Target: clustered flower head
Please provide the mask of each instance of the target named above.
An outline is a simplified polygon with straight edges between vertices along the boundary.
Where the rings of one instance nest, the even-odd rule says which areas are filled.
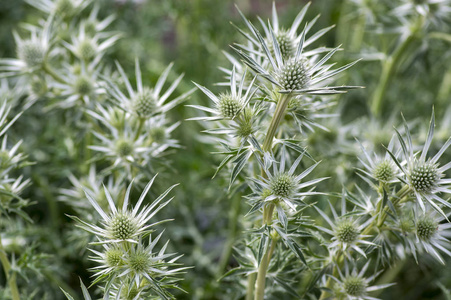
[[[451,179],[443,178],[446,171],[451,168],[451,161],[442,166],[438,163],[441,157],[451,144],[451,138],[447,140],[438,152],[431,158],[427,158],[429,149],[433,138],[435,122],[434,111],[432,115],[426,141],[419,157],[413,151],[412,139],[407,125],[405,122],[406,133],[407,139],[405,140],[397,131],[399,141],[402,146],[402,151],[404,155],[405,162],[405,166],[400,162],[396,158],[392,153],[392,155],[396,163],[405,175],[405,181],[415,196],[417,203],[424,213],[426,210],[425,201],[444,216],[446,215],[439,206],[445,206],[451,209],[451,204],[440,196],[440,194],[451,194],[451,190],[449,186]]]
[[[349,262],[345,262],[345,271],[344,273],[339,270],[339,276],[329,276],[335,281],[335,285],[333,289],[334,295],[337,299],[364,300],[377,300],[378,298],[371,297],[369,294],[370,292],[379,290],[384,289],[393,285],[394,284],[384,284],[371,286],[370,283],[374,281],[379,274],[372,275],[367,277],[365,275],[370,263],[370,259],[360,270],[355,266],[350,270]]]
[[[167,195],[176,185],[169,188],[150,205],[143,205],[144,201],[154,181],[155,176],[146,186],[133,209],[129,208],[129,204],[132,184],[128,186],[121,208],[116,208],[116,202],[105,187],[104,189],[108,204],[109,212],[103,209],[88,191],[85,191],[86,196],[93,207],[98,212],[102,219],[100,226],[72,217],[77,222],[79,227],[95,235],[97,239],[92,245],[102,245],[103,251],[89,249],[95,255],[90,258],[100,264],[92,269],[98,281],[107,276],[109,282],[106,286],[105,294],[114,293],[115,288],[124,289],[131,286],[135,286],[138,294],[152,292],[157,294],[164,299],[172,299],[171,294],[165,289],[167,282],[173,283],[177,280],[174,276],[179,274],[187,268],[177,266],[175,262],[180,257],[173,254],[166,254],[167,242],[158,252],[154,251],[162,235],[162,232],[153,240],[151,235],[154,226],[166,220],[150,223],[152,217],[173,199],[164,200]],[[149,235],[148,243],[143,239]]]

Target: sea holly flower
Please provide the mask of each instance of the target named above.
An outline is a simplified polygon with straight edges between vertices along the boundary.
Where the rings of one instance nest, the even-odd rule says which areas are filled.
[[[364,223],[360,223],[360,218],[355,218],[351,216],[346,212],[345,196],[343,193],[342,200],[342,205],[341,216],[339,216],[330,201],[329,204],[333,217],[334,221],[322,210],[315,206],[315,208],[318,212],[329,225],[331,229],[320,226],[315,226],[320,230],[331,236],[331,243],[327,245],[329,249],[334,249],[341,252],[346,256],[350,256],[350,251],[353,250],[366,257],[365,251],[359,245],[373,245],[375,244],[364,239],[369,237],[369,235],[363,235],[362,232],[373,220],[373,218],[367,219]]]
[[[267,24],[259,17],[260,24],[263,27],[271,54],[275,55],[274,45],[272,41],[271,29],[273,32],[276,40],[279,46],[281,56],[285,60],[291,58],[295,53],[296,47],[302,38],[302,34],[298,34],[298,30],[311,3],[307,3],[298,14],[294,20],[290,28],[285,29],[280,26],[275,2],[273,2],[271,23]],[[304,41],[304,47],[307,47],[317,40],[335,26],[333,25],[319,31]],[[325,48],[318,48],[312,51],[304,53],[304,56],[308,57],[328,50]],[[309,22],[305,30],[306,36],[319,17],[319,15]],[[253,38],[253,42],[258,46],[258,42]]]
[[[0,77],[16,76],[34,72],[43,68],[52,55],[52,47],[54,33],[53,32],[53,18],[49,18],[44,24],[43,28],[33,27],[29,27],[31,36],[26,39],[21,38],[15,31],[13,34],[16,46],[17,58],[4,59],[0,59]]]
[[[267,204],[274,203],[281,223],[286,227],[287,223],[285,210],[287,207],[289,211],[297,211],[297,206],[304,206],[303,200],[307,196],[316,195],[321,193],[314,192],[312,186],[328,178],[319,178],[304,182],[301,181],[313,171],[319,162],[315,163],[300,174],[296,176],[295,172],[304,155],[303,152],[286,171],[287,165],[286,153],[282,153],[280,163],[273,158],[272,167],[272,171],[268,168],[264,168],[265,176],[259,176],[259,178],[248,178],[254,183],[250,185],[253,193],[247,197],[253,206],[248,214],[255,212]],[[305,192],[304,188],[311,188]]]
[[[99,96],[105,93],[104,87],[101,87],[99,76],[99,72],[101,68],[97,61],[92,61],[91,63],[87,64],[83,62],[74,68],[73,66],[67,66],[60,74],[62,82],[53,82],[51,85],[60,91],[58,97],[64,99],[50,106],[52,107],[69,108],[74,106],[81,101],[85,105],[91,104],[97,100]]]
[[[152,231],[150,228],[164,221],[148,224],[149,220],[160,210],[168,204],[172,199],[162,202],[167,195],[176,185],[171,186],[150,205],[141,206],[154,181],[156,175],[146,186],[133,209],[128,208],[130,194],[132,183],[128,186],[124,199],[123,204],[121,208],[116,208],[115,202],[112,198],[108,190],[104,188],[109,207],[110,212],[104,211],[98,203],[88,191],[85,191],[86,196],[93,207],[102,218],[102,222],[101,226],[94,225],[81,220],[76,217],[71,217],[79,223],[77,226],[97,236],[99,241],[94,244],[117,243],[126,242],[137,243],[138,238],[143,235],[148,234]]]
[[[380,273],[380,272],[368,277],[364,276],[370,264],[369,260],[362,268],[360,271],[355,267],[350,271],[348,262],[345,262],[345,271],[344,273],[338,269],[339,276],[337,277],[330,275],[329,276],[335,281],[335,285],[333,289],[334,295],[337,299],[362,300],[375,300],[379,299],[369,296],[369,293],[373,291],[384,289],[393,285],[394,283],[371,286],[370,283],[373,282]]]
[[[101,59],[107,49],[111,47],[120,37],[120,35],[114,35],[101,42],[98,42],[102,39],[100,34],[91,35],[86,33],[85,25],[82,22],[78,35],[71,35],[71,43],[68,43],[62,40],[62,44],[74,54],[79,59],[87,62]]]
[[[122,80],[126,87],[127,92],[123,93],[121,89],[116,84],[109,80],[106,80],[108,89],[107,90],[113,101],[117,103],[123,110],[137,116],[143,120],[157,114],[163,114],[167,112],[178,104],[185,100],[191,94],[195,91],[195,88],[171,100],[167,101],[182,79],[185,74],[181,74],[161,96],[162,90],[173,64],[172,62],[163,72],[153,88],[143,85],[140,66],[138,60],[136,60],[135,67],[136,82],[137,86],[136,91],[132,86],[122,67],[117,62],[116,64]]]
[[[54,14],[60,17],[69,17],[74,16],[81,12],[85,8],[93,1],[91,0],[26,0],[26,2],[45,13],[50,14]]]
[[[97,142],[89,146],[90,149],[97,151],[102,154],[98,156],[99,159],[106,158],[113,162],[110,168],[122,167],[129,170],[134,167],[149,165],[150,161],[162,156],[168,148],[180,148],[178,141],[170,137],[171,133],[179,126],[180,122],[168,125],[164,115],[158,115],[143,121],[141,126],[137,123],[141,122],[132,115],[118,108],[114,108],[109,106],[105,107],[97,103],[96,110],[89,110],[88,113],[103,125],[104,130],[93,131],[93,135],[97,138]]]
[[[176,262],[181,256],[177,256],[173,253],[165,253],[168,245],[169,240],[158,252],[154,250],[155,247],[162,235],[162,231],[153,241],[150,235],[149,242],[147,246],[143,246],[142,241],[139,241],[136,247],[132,247],[130,252],[128,252],[124,263],[121,267],[118,277],[126,276],[130,278],[132,282],[135,282],[137,286],[140,286],[142,280],[147,280],[148,284],[154,287],[157,293],[163,292],[155,278],[171,277],[179,274],[188,268],[185,267],[173,268],[178,265]]]
[[[364,175],[358,174],[374,188],[377,190],[378,188],[370,179],[374,180],[380,183],[385,184],[393,183],[398,181],[397,177],[401,174],[396,164],[392,160],[388,151],[393,153],[394,143],[394,138],[392,138],[387,148],[385,155],[381,157],[374,153],[371,155],[359,141],[357,140],[364,155],[365,160],[359,158],[360,163],[361,162],[365,169],[357,169]],[[366,177],[362,176],[365,175]]]
[[[435,211],[431,212],[427,212],[414,218],[413,227],[416,238],[415,242],[410,236],[406,238],[411,252],[417,260],[417,253],[421,253],[425,251],[433,256],[439,262],[444,265],[445,261],[442,256],[441,252],[451,257],[451,249],[450,245],[451,241],[451,223],[448,222],[444,216],[437,216]]]
[[[438,205],[442,205],[451,208],[451,204],[440,196],[441,193],[447,194],[451,194],[451,190],[449,186],[451,183],[451,179],[444,179],[445,173],[451,166],[451,161],[441,167],[438,161],[444,152],[448,149],[451,144],[451,138],[449,138],[437,153],[431,158],[427,158],[429,148],[433,138],[435,122],[434,112],[433,111],[430,123],[427,139],[424,145],[419,158],[417,157],[417,153],[413,153],[412,139],[407,124],[404,120],[406,138],[405,140],[397,130],[398,138],[406,161],[405,167],[400,163],[393,153],[389,152],[395,162],[405,175],[404,181],[409,187],[415,196],[418,204],[424,212],[426,209],[424,200],[444,216],[446,215]]]
[[[103,181],[113,199],[118,198],[123,188],[123,184],[120,183],[125,179],[121,175],[117,180],[110,176],[108,177],[103,174],[97,173],[95,165],[91,165],[88,174],[80,178],[78,178],[72,174],[67,175],[72,187],[70,188],[61,188],[59,191],[59,200],[64,202],[77,210],[81,214],[85,214],[87,210],[92,210],[92,205],[87,201],[80,201],[80,199],[85,199],[85,189],[92,196],[103,209],[108,209],[108,201],[105,194],[105,190],[101,186]]]
[[[333,65],[326,65],[327,60],[339,49],[338,47],[329,51],[318,61],[311,59],[304,54],[305,38],[309,27],[304,28],[295,47],[294,55],[284,59],[282,56],[280,47],[275,34],[271,27],[269,27],[270,36],[274,50],[272,55],[268,44],[257,29],[247,20],[243,17],[247,26],[254,37],[248,34],[244,33],[249,40],[259,43],[262,53],[268,63],[261,64],[257,62],[249,55],[249,51],[246,46],[238,45],[231,46],[237,53],[246,65],[259,75],[267,80],[278,88],[280,93],[307,94],[311,94],[316,95],[344,93],[347,89],[356,88],[351,86],[330,86],[324,85],[330,82],[330,78],[347,69],[354,65],[357,61],[348,64],[337,69],[331,69]]]
[[[215,103],[215,108],[211,108],[197,105],[187,105],[189,106],[213,114],[213,116],[192,118],[189,120],[203,120],[208,121],[229,120],[233,120],[246,107],[247,107],[253,96],[257,90],[253,88],[255,77],[246,89],[244,85],[245,81],[245,74],[241,78],[238,86],[237,83],[235,68],[233,68],[230,78],[230,92],[226,92],[217,96],[206,88],[195,83],[194,84]]]
[[[98,5],[94,4],[94,6],[89,15],[87,19],[81,21],[81,23],[85,30],[86,34],[90,35],[92,36],[97,35],[102,38],[105,38],[111,36],[111,33],[106,32],[102,32],[114,21],[116,15],[110,15],[104,19],[100,21],[98,19],[98,14],[100,9],[100,5]]]

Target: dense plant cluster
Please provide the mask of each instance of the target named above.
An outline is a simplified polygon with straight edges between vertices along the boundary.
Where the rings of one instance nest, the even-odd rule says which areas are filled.
[[[142,28],[135,29],[139,42],[133,45],[129,23],[121,33],[114,25],[133,17],[109,13],[154,7],[150,3],[111,1],[25,0],[34,17],[12,30],[14,52],[0,59],[0,215],[0,261],[3,269],[0,299],[175,299],[393,299],[407,294],[417,284],[403,278],[427,270],[429,281],[416,286],[418,293],[430,291],[450,298],[451,275],[433,273],[434,266],[450,264],[451,254],[450,196],[451,192],[451,104],[451,67],[435,60],[449,58],[451,4],[448,0],[338,1],[328,8],[334,21],[311,13],[321,4],[294,1],[295,15],[279,14],[286,1],[267,3],[269,21],[241,2],[234,7],[226,1],[221,5],[237,15],[230,27],[236,31],[223,36],[231,51],[220,51],[206,31],[188,31],[186,24],[195,25],[195,13],[185,14],[192,4],[170,1],[158,8],[172,19],[182,48],[184,35],[221,58],[217,62],[200,55],[198,65],[194,54],[185,62],[149,63],[149,48],[162,50],[165,42],[144,44]],[[174,74],[174,69],[184,69],[188,76]],[[214,84],[214,71],[223,77]],[[196,70],[206,76],[194,76]]]

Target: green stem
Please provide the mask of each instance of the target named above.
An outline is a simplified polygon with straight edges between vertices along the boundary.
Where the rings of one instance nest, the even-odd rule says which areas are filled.
[[[255,295],[254,300],[260,300],[264,299],[265,286],[266,282],[266,277],[267,271],[274,248],[276,243],[276,239],[272,239],[271,246],[267,250],[261,260],[258,270],[257,277],[255,285]],[[271,224],[274,210],[275,206],[272,202],[263,208],[263,225],[267,225]]]
[[[399,190],[392,202],[394,206],[401,202],[410,192],[410,187],[407,185],[406,185],[400,190]],[[380,228],[384,223],[387,217],[389,210],[388,206],[387,208],[386,206],[385,208],[382,212],[377,223],[377,227],[379,227]]]
[[[253,273],[248,276],[248,277],[247,287],[246,296],[245,300],[253,300],[254,296],[255,283],[256,279],[256,273]]]
[[[46,63],[45,62],[42,66],[42,70],[44,71],[52,77],[57,81],[63,84],[67,82],[59,75]]]
[[[290,100],[292,96],[290,92],[289,94],[283,94],[278,100],[274,114],[269,127],[268,128],[262,148],[266,152],[272,150],[273,140],[276,134],[278,128],[284,116]],[[255,300],[262,300],[264,297],[267,271],[274,248],[276,244],[276,240],[274,238],[271,243],[271,247],[265,253],[260,263],[257,274],[257,278],[255,284]],[[263,225],[267,225],[271,224],[275,205],[271,203],[263,207]],[[251,299],[251,294],[249,293],[254,291],[248,285],[248,291],[246,299]]]
[[[371,107],[372,113],[376,116],[380,116],[382,112],[383,108],[383,102],[389,83],[405,52],[409,46],[417,37],[416,32],[421,28],[419,24],[417,24],[417,27],[413,29],[407,37],[400,43],[391,56],[387,58],[383,65],[378,85],[372,97],[371,102]]]
[[[10,274],[11,269],[11,265],[9,261],[1,241],[1,235],[0,237],[0,260],[4,270],[11,291],[11,295],[13,300],[20,300],[20,296],[17,285],[16,280],[16,274],[14,273]]]
[[[140,117],[139,120],[138,128],[135,135],[134,140],[135,141],[136,141],[141,133],[143,125],[145,121],[145,119]]]
[[[265,151],[270,151],[272,148],[272,143],[278,128],[284,116],[290,100],[292,96],[291,94],[283,94],[279,100],[277,104],[275,112],[267,132],[263,145],[262,149]]]

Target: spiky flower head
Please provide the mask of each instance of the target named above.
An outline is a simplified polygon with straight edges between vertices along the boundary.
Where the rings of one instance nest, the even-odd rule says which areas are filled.
[[[77,51],[79,55],[80,58],[86,61],[92,59],[97,53],[97,46],[96,42],[92,39],[90,38],[86,38],[79,42]]]
[[[46,55],[46,50],[41,43],[39,43],[33,40],[24,40],[18,45],[17,52],[18,58],[25,63],[28,67],[32,68],[40,66],[44,62]]]
[[[159,144],[164,142],[167,138],[166,128],[161,126],[157,126],[159,127],[154,127],[148,130],[149,137],[151,141]]]
[[[286,60],[293,56],[295,49],[296,49],[295,42],[288,31],[282,30],[278,31],[280,32],[275,33],[275,37],[280,49],[280,52],[283,59]],[[269,40],[268,44],[272,55],[275,56],[274,49],[274,44],[270,41]]]
[[[119,156],[124,157],[128,156],[132,154],[134,150],[134,146],[133,142],[128,140],[129,139],[118,139],[116,143],[116,150]]]
[[[238,137],[242,138],[246,138],[250,136],[256,132],[257,128],[255,124],[255,116],[256,114],[254,110],[250,108],[244,108],[240,117],[237,121],[237,124],[235,132]]]
[[[408,175],[409,180],[411,184],[416,191],[423,192],[429,192],[435,189],[438,185],[439,180],[444,175],[438,171],[438,166],[430,161],[422,162],[423,161],[414,160]]]
[[[221,114],[224,118],[232,119],[233,118],[241,111],[242,107],[242,103],[241,99],[238,98],[238,96],[234,96],[228,93],[226,93],[219,96],[218,109]]]
[[[110,212],[108,213],[104,211],[93,197],[90,192],[85,190],[86,196],[93,207],[99,213],[102,218],[102,227],[98,226],[82,221],[76,217],[72,217],[80,224],[78,226],[87,231],[96,235],[100,244],[115,243],[122,243],[124,242],[135,243],[144,235],[149,234],[153,231],[149,228],[155,224],[147,224],[151,217],[157,213],[161,209],[168,204],[170,200],[163,203],[161,203],[166,196],[176,185],[174,185],[168,189],[150,205],[147,205],[140,209],[143,202],[155,179],[156,175],[145,187],[134,208],[131,211],[128,207],[132,183],[128,187],[126,191],[122,207],[116,208],[115,202],[106,187],[104,187],[105,193],[107,199]]]
[[[123,257],[124,257],[124,253],[122,249],[114,247],[110,247],[112,248],[107,248],[104,254],[105,254],[105,259],[108,267],[112,267],[113,268],[122,265],[124,260]]]
[[[368,295],[370,292],[386,288],[392,286],[393,284],[370,285],[370,283],[375,281],[375,278],[381,273],[377,273],[370,276],[364,276],[367,270],[370,263],[370,259],[359,271],[356,267],[354,262],[353,267],[350,271],[350,261],[345,260],[344,265],[344,272],[338,268],[338,276],[336,277],[332,275],[331,278],[337,282],[334,288],[334,295],[333,299],[365,300],[378,300],[378,298],[375,298]]]
[[[88,76],[80,75],[82,76],[78,76],[74,84],[74,89],[77,94],[81,96],[85,96],[90,94],[94,89],[94,86],[92,82],[91,83],[91,78],[87,77]]]
[[[151,258],[149,253],[143,250],[138,250],[138,251],[130,253],[129,257],[128,258],[127,263],[131,270],[137,273],[144,272],[148,270],[152,263]]]
[[[393,164],[388,160],[384,159],[378,163],[376,163],[373,169],[373,170],[372,174],[376,180],[383,182],[388,182],[394,179],[395,177],[395,172]]]
[[[332,69],[332,65],[327,65],[326,62],[340,48],[330,49],[316,49],[309,51],[305,51],[304,47],[308,47],[312,43],[320,36],[327,32],[330,28],[324,29],[310,37],[306,39],[306,35],[310,29],[310,26],[305,26],[304,30],[298,36],[297,29],[301,23],[308,6],[307,4],[298,15],[289,31],[285,31],[280,28],[276,17],[273,17],[274,24],[266,26],[263,21],[260,20],[266,34],[266,38],[264,38],[254,25],[239,11],[245,23],[250,31],[250,34],[244,33],[246,37],[256,48],[237,44],[232,47],[237,53],[245,64],[261,77],[280,88],[279,93],[302,94],[332,94],[343,93],[347,90],[356,87],[348,86],[327,86],[330,82],[330,78],[352,66],[356,62],[353,62],[337,69]],[[318,61],[314,58],[315,64],[309,65],[310,57],[322,52],[328,52]],[[294,43],[294,51],[289,56],[291,47],[290,38]],[[254,59],[256,51],[263,59],[262,61]],[[273,16],[276,16],[274,5]],[[278,39],[282,43],[279,45]]]
[[[182,79],[184,75],[179,75],[164,92],[163,88],[166,84],[166,80],[172,68],[173,64],[172,62],[162,73],[153,87],[144,85],[140,66],[138,60],[135,61],[135,70],[136,88],[133,87],[128,77],[122,67],[117,62],[116,65],[122,80],[126,88],[125,92],[121,90],[122,88],[112,81],[107,79],[106,82],[107,88],[107,92],[116,103],[124,110],[143,119],[158,114],[164,114],[187,98],[195,89],[190,90],[173,99],[169,99]]]
[[[270,186],[270,190],[272,194],[276,196],[285,197],[289,198],[293,192],[293,190],[295,186],[295,180],[294,176],[289,174],[286,172],[275,175],[272,179],[271,177]]]
[[[250,212],[253,212],[269,203],[273,203],[280,213],[278,214],[279,220],[284,227],[287,224],[282,212],[286,211],[290,214],[298,209],[297,207],[304,205],[304,198],[308,196],[318,194],[317,192],[314,192],[314,185],[326,179],[327,178],[319,178],[308,181],[303,181],[304,178],[310,174],[319,163],[317,162],[306,169],[300,174],[295,174],[296,169],[299,165],[303,155],[302,153],[294,162],[287,166],[286,149],[282,149],[280,161],[273,157],[265,158],[272,160],[272,170],[264,168],[266,174],[258,179],[254,180],[250,186],[253,192],[251,195],[247,196],[253,206]],[[306,191],[302,189],[311,188]]]
[[[360,231],[358,227],[355,223],[355,222],[349,219],[346,219],[342,220],[336,224],[335,232],[334,233],[337,240],[343,243],[352,243],[356,241],[359,237],[360,233]]]
[[[437,211],[443,216],[447,217],[441,206],[445,206],[451,209],[451,204],[443,198],[440,194],[451,194],[451,190],[449,186],[451,179],[447,178],[443,178],[446,171],[451,168],[451,161],[441,166],[439,160],[451,144],[451,137],[447,140],[436,154],[432,158],[428,158],[428,152],[433,139],[435,123],[435,115],[433,110],[432,114],[426,140],[420,155],[418,156],[414,151],[412,143],[412,139],[407,122],[403,120],[406,138],[405,140],[402,135],[397,132],[399,141],[402,146],[402,152],[404,155],[406,166],[399,162],[395,155],[391,154],[395,162],[405,175],[404,181],[408,184],[410,190],[414,194],[418,204],[424,213],[426,211],[425,200]]]
[[[75,9],[75,7],[73,3],[73,0],[57,0],[55,6],[55,13],[60,16],[68,16],[72,15]]]
[[[132,238],[136,233],[138,229],[136,222],[131,214],[127,212],[119,212],[112,217],[108,225],[107,224],[107,229],[113,238],[119,240],[127,240]]]
[[[368,284],[365,279],[358,276],[349,276],[344,279],[343,286],[345,291],[348,295],[356,297],[360,297],[365,295]]]
[[[144,87],[142,91],[135,94],[134,98],[132,100],[132,104],[134,112],[139,116],[143,118],[146,118],[150,116],[156,112],[157,108],[157,101],[151,89],[147,87]]]
[[[279,71],[276,76],[278,81],[281,85],[284,90],[300,90],[308,88],[310,82],[311,76],[309,70],[308,61],[304,57],[299,59],[291,59],[287,61]]]
[[[435,219],[430,216],[421,216],[416,222],[416,233],[419,239],[420,239],[424,241],[428,241],[432,239],[436,233],[438,229],[438,223]]]

